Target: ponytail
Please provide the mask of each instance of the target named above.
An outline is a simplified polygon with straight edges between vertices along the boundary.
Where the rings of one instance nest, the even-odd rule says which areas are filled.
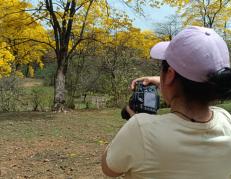
[[[209,76],[208,83],[212,85],[215,95],[218,101],[219,100],[224,100],[231,99],[231,69],[227,67],[226,67],[210,75]]]

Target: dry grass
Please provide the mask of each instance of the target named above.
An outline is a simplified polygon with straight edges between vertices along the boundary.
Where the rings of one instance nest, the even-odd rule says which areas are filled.
[[[0,142],[0,178],[53,178],[57,179],[86,178],[107,178],[101,173],[100,161],[101,155],[108,142],[109,142],[124,122],[120,118],[119,110],[114,110],[93,111],[80,111],[70,112],[66,114],[42,113],[10,113],[0,114],[0,133],[1,137]]]
[[[27,78],[23,78],[22,80],[21,87],[25,87],[26,88],[31,87],[42,86],[44,82],[43,81],[42,79]]]

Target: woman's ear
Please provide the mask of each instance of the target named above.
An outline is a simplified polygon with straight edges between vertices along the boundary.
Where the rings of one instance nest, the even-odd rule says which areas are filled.
[[[171,67],[170,66],[165,74],[165,84],[167,85],[171,85],[174,81],[176,74],[175,70]]]

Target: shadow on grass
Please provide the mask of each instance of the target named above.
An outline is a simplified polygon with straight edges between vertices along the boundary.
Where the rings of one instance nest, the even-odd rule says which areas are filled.
[[[43,120],[53,120],[55,118],[55,114],[54,114],[50,112],[10,112],[8,113],[0,113],[0,122],[3,121],[9,120],[18,121],[26,121]]]

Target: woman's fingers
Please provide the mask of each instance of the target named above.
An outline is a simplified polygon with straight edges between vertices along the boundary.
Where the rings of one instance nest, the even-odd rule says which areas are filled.
[[[159,86],[160,82],[160,77],[158,76],[148,76],[144,77],[138,78],[132,81],[131,85],[131,89],[134,90],[135,88],[136,82],[139,81],[143,81],[143,85],[145,85],[145,86],[151,83],[157,86]]]

